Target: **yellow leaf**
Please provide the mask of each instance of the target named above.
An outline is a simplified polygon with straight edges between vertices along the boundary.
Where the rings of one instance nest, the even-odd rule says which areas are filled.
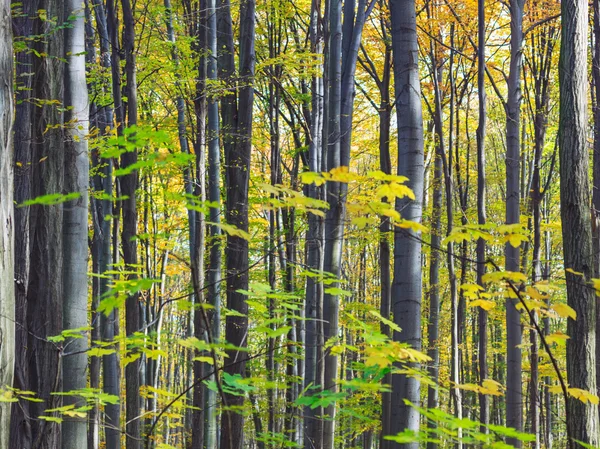
[[[504,237],[504,238],[510,245],[516,248],[518,248],[521,244],[523,242],[528,240],[526,236],[519,234],[509,234]]]
[[[600,402],[600,400],[598,396],[588,391],[582,389],[574,388],[568,388],[568,393],[573,397],[579,400],[584,403],[591,403],[597,406]]]
[[[569,336],[561,332],[556,332],[545,336],[545,340],[549,343],[556,343],[560,345],[564,345],[566,341],[570,338]]]
[[[471,306],[469,307],[479,307],[483,309],[484,310],[488,311],[492,310],[495,306],[495,302],[489,300],[481,299],[476,299],[478,300],[471,301],[469,305]]]
[[[538,289],[530,286],[527,286],[525,290],[526,294],[535,300],[544,300],[548,297],[547,296],[540,293]]]
[[[570,268],[566,268],[565,271],[569,273],[574,274],[574,275],[583,277],[583,273],[582,272],[578,272]]]
[[[395,226],[397,226],[401,228],[410,229],[414,231],[415,232],[427,232],[427,228],[419,223],[413,221],[407,220],[402,220],[401,222],[397,223],[395,223]]]
[[[566,304],[554,304],[551,308],[562,318],[571,318],[576,321],[577,316],[576,312],[571,307]]]
[[[492,379],[485,379],[482,384],[481,393],[490,395],[499,396],[503,395],[502,389],[502,385],[496,381]]]

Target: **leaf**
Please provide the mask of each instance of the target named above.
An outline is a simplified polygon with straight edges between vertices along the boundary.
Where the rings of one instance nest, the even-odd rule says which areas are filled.
[[[207,224],[212,226],[216,226],[222,230],[229,235],[234,237],[238,237],[248,241],[251,239],[251,235],[246,231],[240,229],[233,225],[222,223],[207,222]]]
[[[600,400],[598,396],[586,390],[575,388],[567,388],[569,395],[579,400],[584,403],[590,403],[596,405],[600,404]]]
[[[321,173],[309,172],[304,172],[300,174],[300,176],[301,182],[305,184],[313,184],[313,182],[316,186],[320,186],[323,185],[326,181],[322,174]]]
[[[397,324],[390,320],[385,318],[378,312],[374,310],[370,310],[369,313],[374,316],[378,318],[379,320],[385,324],[391,329],[397,332],[401,332],[401,329]]]
[[[559,345],[564,345],[566,342],[570,337],[567,335],[561,332],[556,332],[545,336],[545,340],[550,344],[555,343]]]
[[[585,275],[581,272],[578,272],[570,268],[566,268],[565,271],[574,275],[582,277]]]
[[[566,304],[554,304],[551,308],[562,318],[571,318],[576,321],[577,315],[576,311]]]
[[[482,299],[478,299],[470,302],[469,305],[471,307],[479,307],[485,311],[489,311],[493,309],[496,305],[497,304],[493,301]]]
[[[71,192],[73,193],[63,194],[57,193],[44,195],[25,201],[16,207],[22,207],[34,205],[43,205],[47,206],[60,204],[69,201],[79,198],[82,195],[78,192]]]
[[[352,293],[343,289],[335,287],[332,287],[324,289],[324,293],[334,296],[342,296],[351,297]]]
[[[108,349],[100,347],[95,347],[88,350],[88,355],[92,357],[103,357],[101,356],[112,354],[116,352],[116,350],[114,349]]]

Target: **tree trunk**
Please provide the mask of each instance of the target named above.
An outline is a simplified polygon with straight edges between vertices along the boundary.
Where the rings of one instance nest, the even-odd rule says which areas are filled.
[[[30,266],[29,285],[27,290],[28,314],[27,319],[29,332],[27,348],[29,363],[29,377],[27,390],[35,391],[43,401],[30,406],[30,417],[37,417],[44,414],[45,410],[59,406],[63,400],[51,393],[60,391],[62,384],[60,369],[59,349],[52,343],[38,339],[58,335],[62,331],[63,271],[63,251],[62,242],[63,220],[63,204],[45,205],[37,204],[30,208]],[[64,153],[63,112],[52,101],[63,103],[63,62],[64,52],[63,31],[55,30],[53,23],[39,19],[35,19],[33,34],[52,35],[51,39],[37,41],[33,48],[37,51],[33,67],[34,76],[32,97],[41,100],[44,104],[34,108],[32,128],[33,153],[32,158],[33,171],[32,176],[33,182],[31,196],[35,198],[42,195],[63,193]],[[32,447],[38,449],[54,449],[61,446],[60,425],[47,421],[31,419]],[[38,8],[47,10],[47,17],[63,17],[63,3],[50,0],[39,1]]]
[[[0,206],[0,223],[2,227],[0,235],[0,388],[13,385],[13,378],[15,355],[14,341],[15,337],[15,281],[13,256],[14,252],[14,245],[13,234],[14,230],[13,211],[13,150],[12,146],[13,138],[14,105],[13,94],[13,57],[11,12],[9,2],[3,2],[0,6],[0,72],[1,80],[0,104],[2,104],[0,122],[0,195],[2,199]],[[9,439],[11,412],[11,402],[0,402],[0,449],[9,449]]]
[[[479,111],[479,124],[477,130],[477,199],[478,225],[486,225],[486,159],[485,154],[486,120],[487,108],[485,86],[485,69],[486,65],[485,46],[486,41],[485,30],[485,0],[479,0],[478,5],[478,89]],[[481,383],[488,378],[487,350],[488,334],[488,312],[483,308],[479,308],[478,314],[479,336],[478,347],[479,367],[479,378]],[[477,266],[476,271],[477,283],[481,288],[485,288],[483,281],[485,273],[486,241],[480,237],[477,241]],[[490,407],[488,395],[479,394],[479,401],[480,409],[479,418],[482,432],[487,432],[485,425],[489,424]]]
[[[104,115],[106,125],[112,130],[114,117],[117,123],[117,133],[122,136],[123,124],[123,113],[121,96],[120,60],[119,56],[118,27],[113,0],[107,0],[105,11],[102,0],[94,0],[94,8],[98,32],[100,36],[101,60],[103,67],[111,69],[112,98],[114,99],[114,108],[107,108]],[[98,221],[101,225],[102,240],[99,244],[98,257],[98,272],[103,273],[108,271],[112,261],[111,248],[111,242],[118,233],[118,221],[119,209],[113,210],[113,200],[104,200],[101,205],[103,215],[99,215]],[[120,404],[107,404],[104,409],[105,425],[105,437],[106,449],[120,449],[121,445],[121,411]],[[103,391],[111,395],[120,396],[120,373],[117,353],[104,355],[102,360],[103,380]],[[107,315],[101,317],[101,336],[103,342],[113,342],[118,328],[118,314],[116,308]],[[113,194],[112,168],[113,164],[112,159],[108,159],[103,171],[104,177],[98,179],[96,189],[103,190],[109,199]],[[105,277],[99,280],[99,296],[109,291],[109,280]],[[114,214],[114,225],[111,232],[111,222],[108,218]],[[112,249],[117,253],[116,238]]]
[[[394,67],[396,108],[398,124],[398,174],[409,178],[407,184],[413,191],[416,198],[412,201],[406,198],[396,200],[396,210],[407,220],[421,222],[422,212],[424,172],[423,129],[419,73],[418,66],[418,49],[415,4],[413,0],[390,0],[391,22],[391,33]],[[394,264],[394,278],[392,288],[392,300],[395,323],[402,328],[402,332],[394,332],[394,340],[410,344],[414,349],[421,350],[421,299],[422,295],[421,250],[420,233],[411,230],[395,229]],[[391,433],[395,434],[407,429],[417,431],[419,427],[419,413],[403,401],[407,400],[418,405],[420,401],[420,383],[418,379],[395,373],[392,377],[391,419]],[[419,447],[416,442],[403,445],[406,449]]]
[[[561,18],[562,24],[559,75],[560,83],[560,111],[559,134],[561,213],[563,236],[564,268],[583,274],[583,278],[567,270],[566,275],[568,304],[577,312],[576,320],[569,319],[567,325],[567,374],[570,387],[596,392],[595,340],[596,300],[595,292],[585,284],[593,275],[593,265],[588,256],[593,253],[591,235],[587,135],[587,49],[588,5],[582,0],[562,0],[561,5]],[[567,405],[566,416],[568,437],[593,445],[598,445],[599,426],[597,406],[569,397]],[[580,447],[575,442],[569,441],[569,448]]]
[[[30,42],[25,51],[16,53],[16,80],[14,138],[14,204],[20,204],[31,198],[32,178],[32,131],[33,105],[30,100],[32,96],[32,77],[23,74],[32,72],[33,60],[32,43]],[[29,281],[30,221],[30,206],[14,207],[14,229],[19,230],[14,236],[15,304],[15,322],[22,324],[15,329],[15,350],[14,387],[26,391],[29,384],[28,356],[27,289]],[[21,400],[12,406],[9,447],[30,448],[32,443],[31,427],[29,419],[30,413],[30,401]],[[36,6],[32,1],[23,4],[23,16],[13,18],[13,28],[16,38],[33,35],[33,19]]]
[[[506,224],[520,224],[520,160],[521,156],[520,137],[520,118],[521,96],[520,78],[522,67],[522,51],[523,37],[522,24],[524,0],[511,0],[510,4],[511,22],[511,49],[510,70],[508,82],[508,98],[505,106],[506,110]],[[522,338],[522,329],[520,319],[520,313],[516,308],[519,299],[508,297],[506,301],[507,343],[506,425],[521,431],[523,427],[522,364],[521,346]],[[520,271],[519,248],[507,243],[505,247],[506,270],[510,272],[516,272]],[[516,438],[507,438],[507,442],[518,448],[522,447],[522,442]]]
[[[137,231],[137,208],[136,193],[138,182],[138,171],[134,171],[120,178],[121,194],[127,198],[122,201],[122,239],[123,259],[127,272],[127,279],[134,280],[138,278]],[[122,5],[124,26],[123,33],[123,46],[125,57],[125,72],[126,78],[125,93],[127,100],[127,127],[137,126],[137,96],[135,42],[135,25],[132,7],[130,0],[123,0]],[[127,449],[139,449],[141,445],[141,425],[140,421],[141,401],[139,393],[140,385],[140,379],[141,357],[131,362],[125,368],[126,400],[126,445]],[[140,330],[140,314],[139,293],[133,293],[126,298],[126,335],[130,337]],[[121,168],[127,168],[137,162],[137,149],[125,152],[121,157]]]
[[[227,133],[223,138],[226,167],[227,223],[243,231],[248,231],[248,194],[252,139],[252,114],[254,96],[255,40],[255,0],[243,0],[240,5],[240,41],[239,73],[240,81],[238,95],[231,95],[222,99],[222,116],[223,128]],[[238,313],[226,318],[226,341],[235,347],[243,348],[247,347],[248,316],[248,308],[245,295],[239,291],[248,289],[248,241],[238,236],[228,235],[225,254],[227,274],[227,308]],[[219,57],[219,73],[229,89],[237,87],[233,84],[234,66],[233,37],[230,0],[222,0],[218,5],[218,31],[219,47],[223,50]],[[221,420],[221,449],[240,449],[244,442],[243,429],[244,417],[234,409],[243,406],[244,398],[225,393],[224,398],[228,409],[224,410]],[[224,370],[227,374],[246,376],[245,353],[231,348],[228,352],[228,364]]]
[[[65,56],[67,63],[65,74],[65,105],[67,109],[66,118],[68,125],[65,131],[65,175],[64,188],[67,193],[77,192],[79,197],[63,204],[63,250],[64,254],[63,289],[63,329],[84,328],[88,323],[87,306],[88,280],[87,276],[88,258],[88,201],[89,165],[87,137],[89,126],[88,94],[86,81],[85,40],[85,19],[80,0],[70,0],[65,6],[65,17],[76,17],[65,31]],[[69,391],[86,389],[87,381],[87,369],[88,359],[86,351],[88,344],[87,338],[74,338],[66,342],[69,352],[82,352],[75,355],[70,355],[63,358],[63,389],[68,395]],[[81,449],[87,445],[87,419],[65,417],[62,426],[62,449]],[[65,405],[74,404],[77,408],[86,405],[80,396],[67,396],[64,401]]]

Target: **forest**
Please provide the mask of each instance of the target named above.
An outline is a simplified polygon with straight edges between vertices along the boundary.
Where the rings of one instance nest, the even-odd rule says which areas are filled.
[[[0,449],[467,449],[471,448],[592,449],[600,447],[600,179],[600,0],[25,0],[0,2]]]

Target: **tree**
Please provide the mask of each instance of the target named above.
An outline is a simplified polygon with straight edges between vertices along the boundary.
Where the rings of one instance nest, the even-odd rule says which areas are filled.
[[[65,176],[64,187],[67,192],[77,194],[77,198],[64,204],[63,209],[63,241],[64,261],[62,281],[63,285],[63,329],[84,329],[88,322],[87,304],[88,280],[87,272],[88,252],[88,203],[89,163],[87,137],[89,128],[89,119],[88,90],[86,80],[85,51],[85,17],[80,0],[72,0],[65,5],[65,20],[70,24],[65,33],[65,56],[67,63],[65,74],[65,93],[66,121]],[[67,394],[72,391],[83,390],[87,385],[87,338],[82,336],[67,341],[69,351],[77,354],[64,357],[62,370],[64,390]],[[62,422],[62,449],[77,449],[87,446],[87,422],[83,419],[75,417]],[[72,404],[78,407],[85,405],[80,396],[75,393],[64,400],[66,405]]]
[[[2,203],[0,207],[0,221],[2,228],[0,236],[0,313],[0,389],[12,384],[15,355],[14,341],[15,333],[15,305],[14,288],[15,282],[13,257],[14,253],[13,226],[13,168],[12,133],[14,105],[13,94],[13,69],[12,30],[10,6],[9,2],[3,2],[0,6],[0,68],[2,89],[0,93],[0,102],[3,106],[0,124],[0,191],[2,195]],[[11,402],[0,402],[0,449],[9,449],[9,438],[11,410]]]
[[[570,338],[567,342],[567,374],[570,387],[596,392],[595,341],[596,300],[595,293],[585,284],[593,275],[592,244],[587,141],[587,48],[588,4],[578,0],[561,1],[561,38],[559,75],[560,87],[559,153],[560,157],[560,193],[564,262],[566,273],[568,305],[576,312],[576,320],[568,319],[567,332]],[[598,408],[590,403],[584,403],[572,397],[568,399],[566,418],[569,437],[574,439],[568,442],[570,448],[580,447],[575,440],[594,445],[598,444],[599,427]]]
[[[415,194],[414,201],[407,198],[396,200],[396,209],[404,219],[420,223],[422,216],[424,166],[422,113],[418,64],[418,49],[415,5],[414,1],[390,0],[391,22],[391,38],[392,42],[395,86],[395,102],[398,124],[398,174],[409,178],[407,184]],[[394,321],[403,331],[394,333],[394,340],[407,343],[417,350],[421,350],[421,294],[422,290],[420,233],[414,231],[396,228],[394,240],[394,272],[392,288],[392,298]],[[417,405],[420,400],[420,383],[418,379],[404,374],[392,374],[391,420],[391,433],[395,434],[407,429],[418,431],[419,423],[419,415],[417,411],[405,403],[405,399]],[[405,448],[417,448],[418,444],[408,443]]]
[[[252,142],[252,124],[254,93],[253,82],[255,66],[255,9],[256,5],[254,0],[243,0],[240,5],[240,37],[239,82],[235,83],[234,38],[232,25],[231,6],[229,0],[223,0],[217,3],[217,25],[218,47],[222,50],[218,55],[219,75],[232,92],[221,100],[221,112],[226,171],[226,222],[242,231],[248,232],[248,199],[249,177]],[[246,365],[242,349],[247,346],[248,308],[244,292],[248,290],[248,241],[241,236],[228,234],[225,252],[227,279],[227,308],[236,312],[235,316],[230,315],[226,317],[225,338],[235,348],[228,351],[230,363],[224,369],[226,374],[244,377],[246,373]],[[244,397],[227,393],[222,396],[227,407],[221,419],[221,449],[241,449],[243,442],[243,416],[235,408],[243,405]]]
[[[520,225],[520,168],[521,150],[520,141],[521,123],[520,119],[521,99],[522,46],[523,42],[523,16],[524,0],[511,0],[510,5],[511,29],[511,47],[510,69],[508,81],[508,94],[505,106],[506,118],[506,223],[510,225]],[[506,301],[507,347],[507,374],[506,425],[521,431],[523,427],[522,382],[522,358],[520,346],[522,341],[521,315],[516,306],[519,299],[509,297]],[[506,270],[512,272],[518,272],[520,268],[520,256],[519,245],[515,246],[510,242],[505,245]],[[516,447],[521,447],[521,442],[516,438],[507,438],[508,442]]]
[[[60,447],[60,425],[50,420],[30,419],[45,415],[45,409],[56,409],[62,402],[60,397],[52,394],[62,389],[59,346],[46,339],[61,334],[63,323],[63,286],[61,281],[63,274],[63,204],[33,204],[30,209],[30,269],[27,290],[27,326],[29,331],[26,354],[29,361],[28,378],[25,382],[27,390],[36,392],[43,401],[31,404],[28,420],[31,431],[30,447],[48,449]],[[38,8],[46,12],[43,16],[40,12],[34,22],[33,34],[43,36],[34,43],[35,54],[33,62],[34,79],[32,97],[35,104],[32,123],[32,185],[31,194],[32,198],[62,194],[64,189],[64,120],[62,107],[64,100],[64,62],[64,34],[62,28],[55,25],[63,19],[63,3],[52,0],[44,0],[39,3]],[[57,412],[50,412],[50,418],[59,417]]]

